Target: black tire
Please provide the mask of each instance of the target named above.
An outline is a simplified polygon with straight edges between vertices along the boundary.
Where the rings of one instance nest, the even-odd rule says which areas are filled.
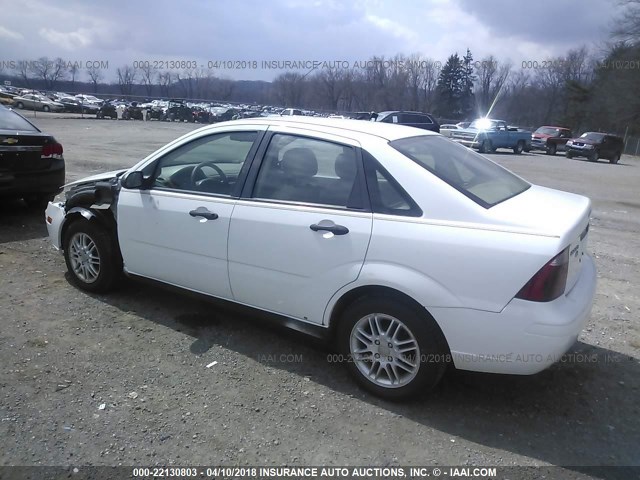
[[[613,164],[617,164],[619,161],[621,156],[620,152],[616,152],[613,157],[610,159],[610,163]]]
[[[571,152],[567,151],[565,154],[566,158],[571,159],[573,158],[573,154]]]
[[[99,111],[98,113],[97,111],[96,118],[98,119],[102,119],[104,117],[103,113]]]
[[[592,153],[587,157],[589,161],[593,162],[597,162],[599,158],[599,155],[597,151],[595,151]]]
[[[479,148],[479,152],[482,153],[489,153],[493,151],[493,148],[490,140],[483,140]]]
[[[42,194],[36,194],[28,195],[23,198],[25,202],[30,209],[37,210],[44,210],[47,206],[49,201],[51,201],[54,199],[55,195],[51,193],[46,193]]]
[[[350,305],[343,313],[338,326],[337,339],[339,351],[342,359],[346,361],[348,370],[361,387],[380,397],[391,400],[405,399],[433,389],[441,379],[446,369],[449,359],[447,343],[440,329],[433,318],[424,310],[418,309],[389,297],[362,297]],[[411,338],[403,333],[410,332],[419,349],[410,355],[396,351],[395,347],[389,348],[385,344],[384,336],[378,345],[371,345],[371,349],[378,349],[378,353],[370,352],[372,361],[367,361],[353,352],[353,344],[365,346],[354,334],[356,325],[370,325],[367,318],[374,314],[378,314],[377,318],[383,327],[387,325],[395,332],[390,341]],[[384,362],[389,367],[378,381],[371,379],[360,369],[374,368],[378,364],[378,374]],[[416,360],[415,370],[411,373],[397,367],[393,369],[388,363],[408,365],[405,361]],[[403,379],[398,378],[396,386],[382,384],[390,381],[389,370],[405,375]],[[390,326],[394,320],[403,326],[393,330]],[[394,360],[373,360],[373,355],[378,355],[378,359],[390,358]],[[381,357],[380,349],[384,350]]]
[[[514,154],[522,154],[526,145],[524,141],[520,140],[522,141],[518,141],[515,147],[513,147],[513,150]]]
[[[17,102],[16,106],[18,109],[22,109],[24,108],[24,104],[21,102]]]
[[[556,155],[556,152],[557,148],[555,144],[550,144],[552,145],[548,146],[546,151],[547,155]]]
[[[97,224],[95,220],[91,221],[82,218],[74,221],[68,228],[63,239],[64,256],[72,283],[80,289],[95,293],[108,291],[112,289],[121,271],[119,263],[114,239],[110,235],[104,228]],[[93,265],[93,271],[87,270],[87,276],[83,275],[82,267],[77,265],[80,260],[73,254],[79,250],[76,246],[72,246],[72,242],[78,241],[78,245],[86,245],[85,238],[90,239],[89,249],[98,260],[97,269],[94,257],[93,262],[86,261]],[[77,270],[73,269],[75,263]]]
[[[48,105],[44,105],[43,107],[43,111],[45,112],[49,112],[50,111],[50,107]]]

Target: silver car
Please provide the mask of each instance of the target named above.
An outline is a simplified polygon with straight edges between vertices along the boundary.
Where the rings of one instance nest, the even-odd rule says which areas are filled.
[[[61,111],[64,109],[64,105],[58,102],[53,101],[48,98],[41,95],[33,94],[27,94],[14,97],[14,105],[19,109],[27,109],[42,110],[46,112],[53,111]]]

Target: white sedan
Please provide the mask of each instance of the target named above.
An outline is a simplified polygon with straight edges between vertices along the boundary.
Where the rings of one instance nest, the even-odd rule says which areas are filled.
[[[84,179],[67,186],[66,202],[49,204],[45,214],[51,242],[63,252],[72,281],[85,291],[105,292],[117,284],[122,272],[132,277],[142,277],[266,312],[286,325],[333,341],[338,352],[330,358],[345,363],[360,385],[385,398],[403,398],[435,386],[450,362],[460,369],[511,374],[535,374],[555,362],[573,345],[590,313],[596,282],[595,265],[586,250],[591,204],[588,198],[531,184],[484,157],[431,132],[398,125],[333,119],[271,117],[226,122],[202,128],[169,143],[128,170]]]

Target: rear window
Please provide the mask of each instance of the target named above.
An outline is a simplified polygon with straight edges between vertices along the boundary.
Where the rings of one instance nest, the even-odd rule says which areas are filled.
[[[23,131],[28,131],[37,132],[40,131],[36,128],[29,122],[18,114],[11,110],[4,107],[0,107],[0,130]]]
[[[467,148],[444,137],[434,135],[404,138],[390,142],[391,146],[483,207],[489,208],[521,193],[529,188],[530,184],[499,165]]]

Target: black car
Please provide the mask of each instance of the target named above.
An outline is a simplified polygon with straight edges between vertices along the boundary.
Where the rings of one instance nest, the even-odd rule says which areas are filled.
[[[185,102],[181,99],[170,99],[168,105],[165,118],[170,121],[177,121],[182,122],[186,121],[191,123],[195,122],[195,117],[191,108],[188,107]]]
[[[44,208],[47,202],[52,199],[60,190],[65,181],[65,167],[62,145],[56,141],[54,137],[41,131],[29,121],[11,109],[0,106],[0,197],[8,198],[22,198],[31,206]]]
[[[578,137],[567,141],[565,146],[567,158],[580,157],[585,157],[591,161],[596,161],[600,158],[608,159],[610,163],[614,164],[618,162],[624,149],[624,139],[616,135],[597,132],[587,132]]]
[[[436,132],[437,133],[441,132],[439,124],[431,114],[411,111],[385,111],[371,114],[371,120],[386,123],[392,123],[415,127]]]

